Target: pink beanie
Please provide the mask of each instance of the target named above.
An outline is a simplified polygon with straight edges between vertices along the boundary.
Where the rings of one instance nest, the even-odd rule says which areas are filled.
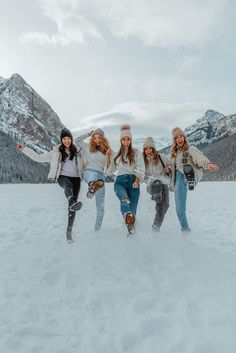
[[[132,136],[131,132],[130,127],[127,123],[126,125],[122,125],[120,129],[121,131],[120,136],[120,140],[124,137],[129,137],[132,141]]]

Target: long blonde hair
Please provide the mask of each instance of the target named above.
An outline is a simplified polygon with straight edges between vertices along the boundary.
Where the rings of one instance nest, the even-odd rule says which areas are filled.
[[[176,142],[176,137],[173,137],[173,140],[171,149],[170,154],[170,158],[171,160],[175,160],[176,158],[177,153],[178,149],[178,146]],[[181,146],[181,150],[185,151],[188,150],[189,146],[188,142],[185,135],[181,135],[184,137],[184,144],[182,148]]]
[[[134,150],[132,146],[132,142],[131,142],[129,147],[128,148],[127,158],[131,166],[136,160],[136,155]],[[121,158],[121,162],[122,160],[123,164],[127,164],[128,162],[124,159],[126,150],[122,144],[122,142],[118,153],[114,159],[114,161],[115,165],[117,160],[120,156]]]
[[[157,165],[160,160],[160,156],[158,151],[155,148],[151,147],[153,151],[153,156],[152,160],[155,165]],[[145,148],[143,148],[143,157],[145,165],[145,168],[149,167],[148,166],[149,160],[148,162],[148,157],[147,157],[145,152]]]
[[[103,136],[101,136],[101,145],[99,146],[98,147],[94,141],[93,136],[92,136],[90,140],[89,149],[90,152],[93,153],[97,153],[95,152],[99,151],[105,155],[108,149],[110,149],[110,146],[108,140]]]

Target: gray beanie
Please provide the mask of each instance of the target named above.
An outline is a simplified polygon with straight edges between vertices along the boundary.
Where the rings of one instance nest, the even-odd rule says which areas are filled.
[[[183,136],[186,138],[186,134],[185,133],[181,128],[177,127],[175,127],[174,129],[173,127],[172,134],[174,140],[178,135]]]
[[[94,130],[91,136],[94,136],[96,134],[101,135],[103,138],[105,136],[104,131],[102,129],[98,128],[95,130]]]
[[[147,137],[144,143],[143,148],[150,147],[156,149],[155,143],[153,138],[151,137]]]

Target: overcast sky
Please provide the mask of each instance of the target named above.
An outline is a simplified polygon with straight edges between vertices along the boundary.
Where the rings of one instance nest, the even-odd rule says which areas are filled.
[[[232,0],[103,0],[0,0],[0,76],[7,78],[17,72],[49,103],[67,127],[85,129],[98,126],[107,128],[112,124],[114,130],[119,125],[126,122],[130,123],[137,136],[147,134],[168,135],[172,127],[178,125],[184,128],[202,116],[207,109],[215,109],[225,114],[236,113],[235,65],[236,61],[236,23],[235,19],[236,3]]]

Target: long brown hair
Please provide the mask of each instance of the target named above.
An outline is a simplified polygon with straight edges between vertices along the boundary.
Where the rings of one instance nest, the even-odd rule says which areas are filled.
[[[105,155],[108,149],[110,149],[110,146],[108,140],[103,136],[101,136],[101,145],[99,146],[98,147],[94,141],[93,137],[91,137],[89,147],[89,151],[92,153],[97,153],[95,152],[99,151]]]
[[[131,142],[129,147],[128,148],[127,158],[128,160],[130,165],[133,165],[131,164],[135,163],[136,157],[135,159],[136,155],[135,152],[132,146],[132,142]],[[121,145],[118,153],[114,159],[114,161],[115,165],[117,160],[120,156],[121,158],[121,162],[122,160],[123,164],[127,164],[128,163],[124,158],[126,149],[124,147],[121,142]]]
[[[160,156],[158,151],[154,148],[152,146],[153,156],[152,160],[155,165],[157,165],[160,160]],[[145,168],[149,167],[148,166],[149,160],[148,162],[148,157],[147,157],[145,152],[145,148],[143,148],[143,157],[145,165]]]
[[[176,137],[173,137],[172,147],[171,148],[170,155],[170,159],[175,160],[176,158],[177,153],[178,149],[178,146],[176,142]],[[189,146],[188,142],[186,138],[186,136],[182,135],[184,138],[184,144],[182,148],[181,146],[181,150],[185,151],[188,150]]]

